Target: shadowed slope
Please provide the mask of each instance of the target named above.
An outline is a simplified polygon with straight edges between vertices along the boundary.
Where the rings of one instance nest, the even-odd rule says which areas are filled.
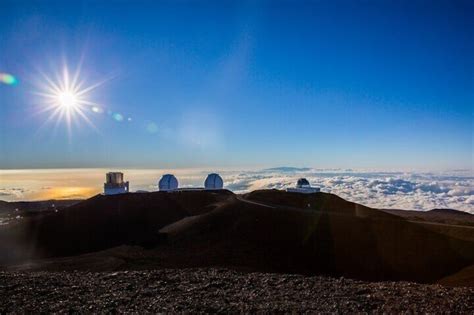
[[[450,225],[461,225],[474,227],[474,215],[466,212],[450,209],[435,209],[428,211],[399,210],[393,209],[383,209],[383,211],[392,214],[402,217],[409,220],[416,221],[420,221],[433,222],[445,224]]]
[[[438,281],[437,283],[448,286],[467,286],[474,287],[474,265],[472,265],[465,268],[454,274],[448,276]]]
[[[188,216],[200,213],[208,207],[222,199],[226,199],[231,192],[225,191],[215,193],[202,191],[200,192],[187,192],[167,193],[163,192],[126,194],[107,196],[99,195],[55,213],[49,213],[45,215],[31,218],[26,218],[21,222],[6,227],[0,231],[1,245],[1,251],[10,254],[3,257],[1,263],[17,259],[73,255],[100,250],[124,244],[132,244],[153,245],[160,241],[158,233],[159,228]]]
[[[170,193],[163,192],[109,196],[97,196],[59,213],[27,221],[22,226],[28,232],[24,242],[31,245],[37,253],[44,257],[72,255],[90,252],[80,257],[69,257],[46,261],[47,270],[100,268],[100,270],[117,269],[169,268],[223,266],[255,271],[314,274],[325,274],[371,280],[407,280],[423,282],[435,281],[455,273],[474,263],[474,243],[460,240],[428,230],[421,225],[381,211],[346,201],[334,195],[322,193],[310,194],[298,194],[266,189],[240,196],[227,191],[181,191]],[[113,247],[124,244],[157,245],[154,249],[144,250],[137,247],[131,250],[121,247],[117,256]],[[157,237],[165,234],[167,243],[157,242]],[[40,269],[43,264],[39,263],[33,268]],[[91,252],[109,248],[99,253]]]
[[[16,210],[21,211],[39,211],[46,210],[50,208],[54,205],[54,207],[59,208],[64,208],[78,203],[83,200],[77,199],[60,200],[50,199],[52,200],[36,201],[11,201],[9,202],[0,200],[0,213],[10,211]]]
[[[371,280],[400,279],[423,281],[433,281],[458,270],[474,261],[474,244],[453,239],[427,230],[422,227],[386,213],[349,202],[330,194],[319,193],[310,195],[296,194],[277,191],[259,191],[242,196],[247,199],[236,199],[204,215],[178,222],[163,229],[170,237],[173,242],[172,247],[179,248],[183,256],[178,263],[201,266],[210,265],[227,265],[266,271],[333,274]]]

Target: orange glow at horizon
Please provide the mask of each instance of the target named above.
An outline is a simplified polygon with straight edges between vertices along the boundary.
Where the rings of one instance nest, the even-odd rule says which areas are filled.
[[[11,201],[32,201],[54,199],[86,199],[103,192],[103,186],[105,179],[105,174],[110,171],[116,171],[117,168],[100,169],[29,169],[7,170],[0,170],[0,200]],[[200,185],[203,175],[201,169],[133,169],[119,168],[120,171],[124,172],[126,179],[132,183],[132,190],[140,190],[155,191],[157,182],[161,175],[168,173],[173,173],[180,177],[183,181],[195,185]]]
[[[50,188],[41,190],[41,191],[34,194],[32,196],[33,199],[41,200],[56,199],[86,199],[91,197],[97,194],[101,193],[101,190],[94,187],[52,187]]]

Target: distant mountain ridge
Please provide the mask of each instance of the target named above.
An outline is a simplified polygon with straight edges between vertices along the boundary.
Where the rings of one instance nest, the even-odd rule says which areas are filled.
[[[305,172],[313,170],[311,169],[313,168],[303,167],[295,167],[281,166],[283,167],[279,167],[263,169],[264,172]]]

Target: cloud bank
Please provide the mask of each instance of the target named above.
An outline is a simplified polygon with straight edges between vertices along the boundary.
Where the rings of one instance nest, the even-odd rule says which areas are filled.
[[[244,192],[259,189],[283,189],[293,186],[299,177],[306,177],[312,185],[320,187],[321,191],[333,193],[351,201],[378,208],[385,208],[415,210],[430,210],[436,208],[450,208],[469,212],[474,214],[474,177],[469,170],[439,173],[395,172],[365,172],[350,170],[326,170],[282,171],[275,169],[247,173],[229,174],[224,175],[227,188],[236,192]]]
[[[174,173],[179,181],[180,187],[202,187],[206,174],[218,171],[223,178],[225,187],[237,193],[242,193],[258,189],[284,189],[295,185],[297,178],[305,177],[315,186],[320,187],[322,192],[329,192],[351,201],[377,208],[403,209],[424,211],[436,208],[449,208],[474,213],[474,172],[470,170],[462,170],[447,172],[388,172],[345,169],[321,169],[281,167],[269,169],[245,171],[210,169],[146,169],[142,170],[132,169],[122,169],[126,179],[130,181],[132,191],[137,190],[155,191],[158,179],[165,173]],[[87,198],[102,191],[104,177],[107,169],[73,169],[69,170],[32,170],[0,171],[0,200],[40,200],[56,198]]]

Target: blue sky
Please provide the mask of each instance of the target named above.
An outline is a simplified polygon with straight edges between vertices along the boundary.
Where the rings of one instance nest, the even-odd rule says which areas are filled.
[[[473,169],[474,47],[474,5],[468,1],[339,1],[269,2],[131,1],[1,1],[0,7],[1,26],[0,71],[15,75],[20,80],[16,86],[0,84],[0,168],[141,167],[178,168],[182,167],[297,166],[396,169]],[[78,117],[69,134],[65,121],[45,123],[49,113],[36,114],[43,103],[35,94],[43,80],[40,73],[53,77],[66,64],[72,72],[83,57],[81,79],[90,84],[106,79],[106,83],[90,92],[88,97],[105,111],[99,114],[86,109],[85,114],[96,127],[92,128]],[[125,119],[121,122],[113,119],[113,113],[120,113]]]

